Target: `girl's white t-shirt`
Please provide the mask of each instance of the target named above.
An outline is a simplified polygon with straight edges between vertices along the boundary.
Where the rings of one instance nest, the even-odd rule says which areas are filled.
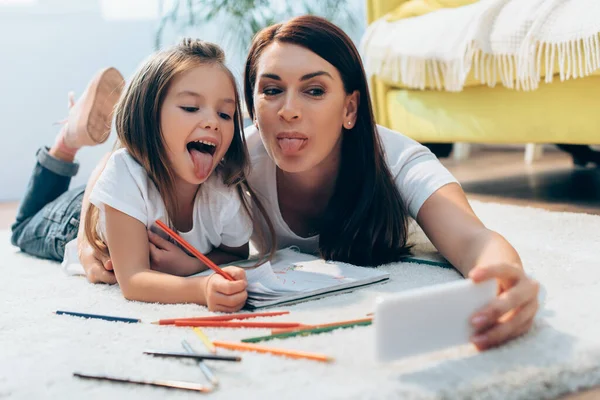
[[[381,126],[377,126],[387,163],[402,198],[408,209],[410,216],[415,220],[422,205],[432,194],[442,187],[450,183],[458,183],[451,173],[441,164],[437,158],[428,148],[401,134]],[[252,167],[248,180],[250,185],[254,190],[266,209],[274,226],[278,249],[296,245],[301,251],[311,253],[318,253],[318,236],[304,237],[299,236],[292,231],[282,217],[279,207],[276,178],[276,165],[269,156],[255,127],[250,125],[245,131]],[[268,232],[262,218],[258,217],[254,219],[259,221],[262,232]],[[261,248],[260,241],[255,227],[255,234],[252,239]]]
[[[119,149],[113,153],[93,188],[89,199],[99,210],[98,234],[106,243],[105,228],[105,204],[140,221],[148,228],[166,238],[167,237],[155,224],[156,220],[168,221],[166,207],[156,187],[140,164],[136,162],[126,149]],[[192,229],[187,232],[178,232],[181,236],[204,255],[219,246],[238,247],[244,245],[249,241],[252,231],[252,222],[244,208],[235,188],[226,186],[216,171],[201,185],[195,200]],[[79,264],[75,240],[67,245],[63,265],[67,271],[73,273],[80,272],[76,266],[73,272],[71,264]]]

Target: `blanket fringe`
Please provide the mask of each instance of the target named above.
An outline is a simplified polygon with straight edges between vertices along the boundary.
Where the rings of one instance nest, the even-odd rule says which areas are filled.
[[[537,89],[543,76],[546,83],[551,83],[556,73],[561,81],[580,78],[591,75],[600,68],[600,38],[598,33],[588,37],[561,43],[550,43],[537,41],[533,43],[525,42],[518,56],[501,54],[496,55],[482,52],[473,41],[469,44],[462,58],[450,61],[445,61],[392,54],[388,49],[368,50],[364,61],[369,75],[374,75],[390,82],[394,82],[413,89],[435,89],[455,92],[463,89],[467,78],[472,68],[475,79],[482,84],[493,87],[499,82],[506,87],[517,90],[529,91]]]

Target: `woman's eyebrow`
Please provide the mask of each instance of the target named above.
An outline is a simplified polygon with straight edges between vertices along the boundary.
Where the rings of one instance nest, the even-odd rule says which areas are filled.
[[[303,75],[300,79],[300,81],[305,81],[318,76],[326,76],[330,78],[330,79],[334,79],[333,78],[328,72],[324,71],[321,70]],[[280,76],[276,74],[272,73],[263,73],[265,74],[261,74],[260,78],[267,78],[275,80],[280,81],[282,80]]]

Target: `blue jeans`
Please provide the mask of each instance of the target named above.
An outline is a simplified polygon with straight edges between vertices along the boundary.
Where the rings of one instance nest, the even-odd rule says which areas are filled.
[[[66,244],[77,237],[83,197],[85,186],[68,190],[71,179],[78,172],[79,164],[67,162],[55,158],[48,153],[48,149],[44,147],[39,149],[37,153],[37,162],[29,182],[25,195],[20,204],[15,223],[11,227],[12,233],[11,242],[25,252],[46,259],[62,261]]]

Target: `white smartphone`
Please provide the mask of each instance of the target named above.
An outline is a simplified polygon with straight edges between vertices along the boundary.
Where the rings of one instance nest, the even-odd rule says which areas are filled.
[[[468,343],[474,331],[469,320],[475,312],[491,302],[497,294],[497,281],[493,279],[476,284],[470,278],[406,291],[399,294],[378,298],[375,307],[374,322],[376,337],[376,356],[379,361],[390,361],[405,357]]]

